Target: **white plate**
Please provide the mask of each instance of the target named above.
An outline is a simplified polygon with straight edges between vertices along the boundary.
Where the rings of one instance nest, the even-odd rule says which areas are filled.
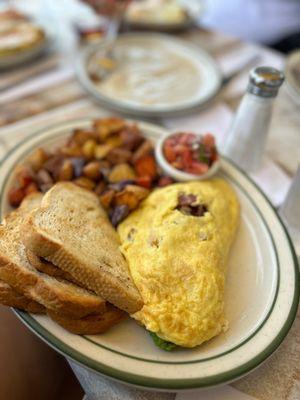
[[[51,46],[53,42],[53,38],[49,30],[44,27],[43,28],[45,35],[44,39],[40,42],[33,46],[27,49],[21,50],[9,55],[0,57],[0,70],[5,70],[11,68],[17,67],[21,65],[37,58],[50,50]]]
[[[241,204],[241,222],[238,234],[230,256],[228,277],[226,287],[226,315],[229,321],[229,330],[203,345],[193,349],[178,349],[170,353],[162,351],[154,345],[147,332],[134,321],[129,319],[114,327],[103,335],[81,336],[69,333],[44,316],[36,316],[17,311],[20,318],[29,328],[60,353],[102,374],[133,385],[156,389],[179,390],[211,386],[234,380],[246,374],[266,359],[280,344],[288,332],[295,317],[299,298],[299,280],[297,263],[293,248],[285,229],[276,212],[263,194],[247,176],[228,161],[222,159],[219,175],[228,180],[235,189]],[[40,131],[27,138],[11,151],[2,162],[0,182],[1,191],[0,208],[1,217],[10,210],[7,201],[7,192],[12,183],[14,167],[20,163],[36,148],[41,146],[48,148],[59,146],[75,127],[89,127],[91,119],[85,119],[69,122]],[[166,132],[165,129],[146,123],[139,123],[143,133],[154,140]]]
[[[150,33],[138,33],[121,34],[115,42],[114,50],[121,60],[126,52],[137,58],[135,66],[143,63],[143,53],[145,58],[150,56],[156,60],[151,59],[152,69],[161,62],[165,62],[169,54],[184,60],[189,63],[189,68],[183,72],[180,79],[173,80],[170,76],[154,71],[151,80],[151,91],[149,87],[149,78],[146,86],[143,80],[144,76],[139,72],[139,83],[135,87],[140,89],[144,85],[145,91],[148,91],[148,95],[137,95],[133,98],[127,98],[112,90],[108,91],[104,88],[105,84],[97,84],[90,78],[87,67],[91,61],[99,52],[103,51],[103,45],[93,45],[83,50],[77,61],[77,76],[85,90],[104,106],[113,110],[136,116],[156,117],[174,115],[200,108],[215,96],[220,88],[222,79],[218,67],[212,58],[202,49],[185,41],[167,35]],[[172,88],[179,85],[186,92],[175,101],[172,97],[162,100],[162,96],[155,97],[155,88],[159,88],[164,83],[168,89],[164,93],[172,94]],[[130,77],[134,82],[137,78],[137,73],[135,69]],[[120,72],[124,72],[124,67],[120,66]],[[189,82],[188,90],[183,86]],[[153,97],[150,103],[148,98]]]

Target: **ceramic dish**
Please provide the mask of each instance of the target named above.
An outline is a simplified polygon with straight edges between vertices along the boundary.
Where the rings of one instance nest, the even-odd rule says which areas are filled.
[[[116,69],[102,80],[97,81],[91,78],[90,73],[91,68],[96,65],[98,58],[105,53],[105,44],[91,46],[83,50],[77,61],[77,76],[86,91],[104,106],[116,111],[137,116],[155,117],[175,115],[196,109],[204,105],[215,96],[221,85],[221,75],[213,59],[204,51],[191,44],[167,35],[140,32],[138,33],[124,34],[119,36],[114,46],[114,52],[118,61]]]
[[[36,334],[61,354],[97,372],[129,384],[153,389],[178,390],[207,387],[231,381],[243,376],[256,367],[275,351],[289,331],[297,310],[299,295],[299,285],[298,268],[294,251],[285,229],[276,212],[263,194],[247,176],[230,162],[222,158],[218,175],[229,181],[236,191],[241,205],[241,224],[229,260],[225,299],[225,310],[230,326],[227,332],[194,349],[181,349],[171,352],[165,352],[155,347],[146,330],[131,319],[122,322],[103,335],[87,336],[72,335],[44,316],[36,316],[16,311],[21,320]],[[0,182],[1,188],[0,210],[1,218],[9,211],[7,193],[14,178],[14,167],[19,164],[37,147],[51,148],[59,146],[68,136],[73,128],[88,128],[92,119],[83,119],[54,126],[32,134],[6,155],[2,161]],[[155,140],[167,132],[163,128],[140,122],[140,128],[146,136]]]
[[[214,176],[220,167],[220,163],[219,159],[212,164],[207,172],[201,175],[192,174],[178,169],[173,167],[166,159],[164,155],[163,148],[166,139],[174,134],[174,131],[165,135],[158,139],[155,145],[155,156],[158,163],[166,175],[170,176],[177,181],[187,182],[194,180],[201,180],[208,179]]]
[[[6,56],[0,57],[0,70],[5,70],[9,68],[17,67],[34,59],[49,51],[53,42],[53,33],[44,27],[43,28],[45,35],[44,39],[40,42],[33,46],[27,49],[21,50]]]

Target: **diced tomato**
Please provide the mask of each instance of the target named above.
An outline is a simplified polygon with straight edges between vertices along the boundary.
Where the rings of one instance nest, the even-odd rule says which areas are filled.
[[[172,145],[166,144],[165,143],[164,150],[164,155],[168,162],[169,161],[171,164],[176,158],[176,154]]]
[[[205,134],[202,138],[202,142],[205,147],[207,147],[212,148],[210,147],[215,147],[215,140],[213,135],[209,133]]]
[[[186,149],[186,145],[181,144],[177,144],[173,147],[174,149],[174,153],[175,151],[176,155],[181,155],[184,151]]]
[[[136,182],[136,184],[140,186],[148,189],[151,188],[152,184],[152,180],[150,176],[140,176],[142,177],[138,177],[135,182]]]
[[[151,155],[147,155],[145,156],[140,158],[136,161],[134,165],[137,175],[141,177],[142,176],[149,176],[153,179],[157,174],[157,167],[156,162],[153,156]]]
[[[193,162],[192,153],[189,147],[186,147],[183,152],[182,156],[182,160],[184,165],[184,168],[187,168]]]
[[[199,174],[200,175],[206,173],[208,171],[209,167],[207,164],[194,161],[193,161],[190,166],[188,172],[195,174]]]

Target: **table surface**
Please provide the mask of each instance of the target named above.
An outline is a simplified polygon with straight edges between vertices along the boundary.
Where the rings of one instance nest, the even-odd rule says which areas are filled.
[[[52,58],[56,58],[54,64],[59,66],[51,70],[8,89],[0,91],[0,157],[21,140],[34,131],[51,124],[96,113],[104,116],[108,112],[90,100],[75,79],[73,67],[73,58],[55,54]],[[239,390],[261,400],[277,400],[282,399],[295,400],[300,398],[299,386],[300,378],[299,362],[300,356],[298,333],[300,329],[300,320],[299,315],[287,339],[277,352],[263,365],[255,372],[233,384]],[[299,130],[300,124],[300,118],[299,107],[293,102],[284,86],[276,100],[268,141],[267,150],[268,155],[282,170],[287,176],[292,177],[296,170],[299,162],[300,138]],[[226,72],[231,62],[248,54],[259,56],[259,64],[270,64],[284,69],[285,58],[280,54],[256,45],[243,43],[236,39],[216,33],[199,30],[193,30],[180,36],[207,50],[218,62],[222,70]],[[245,90],[248,75],[248,71],[242,71],[227,87],[223,89],[210,106],[218,104],[226,107],[230,110],[235,110]],[[10,75],[0,75],[0,88],[2,80]]]

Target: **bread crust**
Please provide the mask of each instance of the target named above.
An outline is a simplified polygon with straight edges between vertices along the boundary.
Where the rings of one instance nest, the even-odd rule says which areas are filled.
[[[117,307],[131,314],[142,308],[143,304],[141,297],[132,280],[128,271],[128,287],[114,275],[113,270],[114,266],[109,266],[113,269],[111,273],[107,271],[103,272],[101,268],[101,262],[99,262],[99,268],[91,268],[88,259],[82,259],[72,251],[69,251],[65,244],[56,237],[47,231],[47,227],[41,226],[36,221],[40,215],[50,207],[52,199],[50,200],[53,190],[58,190],[62,188],[72,192],[78,199],[79,193],[86,197],[95,195],[82,189],[71,183],[58,183],[51,189],[47,193],[43,199],[41,207],[28,215],[23,225],[22,232],[22,239],[25,247],[38,256],[44,258],[68,273],[85,287],[93,291]],[[103,229],[107,228],[112,229],[108,220],[97,199],[95,201],[100,212],[103,213],[102,222]],[[120,252],[122,263],[127,266],[126,262]],[[96,246],[101,246],[101,243],[92,243]]]
[[[18,292],[29,298],[58,313],[72,317],[80,318],[84,316],[95,312],[100,313],[106,310],[106,304],[103,298],[87,290],[81,288],[67,281],[57,279],[39,272],[28,262],[24,246],[21,239],[20,227],[31,206],[36,207],[40,197],[36,196],[32,196],[25,199],[20,208],[14,211],[5,218],[3,226],[0,227],[0,278]]]
[[[0,303],[6,306],[16,308],[30,313],[45,314],[46,310],[42,305],[34,301],[19,293],[15,290],[9,285],[3,281],[0,280]]]
[[[72,333],[76,334],[87,335],[100,334],[105,332],[111,327],[126,318],[126,313],[110,305],[109,305],[106,312],[101,314],[94,314],[78,319],[66,318],[53,312],[54,311],[46,310],[49,317],[64,328]]]

